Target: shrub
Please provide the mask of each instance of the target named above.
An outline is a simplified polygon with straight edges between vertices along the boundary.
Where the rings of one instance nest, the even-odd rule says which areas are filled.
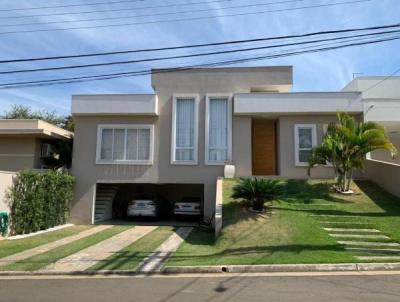
[[[37,172],[37,171],[26,170],[18,173],[16,179],[7,194],[7,197],[10,208],[10,231],[12,235],[17,234],[27,234],[66,223],[69,216],[70,203],[73,196],[73,188],[74,178],[66,172],[60,171]]]
[[[252,206],[253,210],[259,211],[263,211],[264,203],[267,201],[273,200],[280,193],[282,189],[282,184],[280,180],[274,179],[268,179],[252,177],[247,178],[239,178],[238,184],[233,187],[233,192],[232,197],[236,199],[243,199],[249,202]]]
[[[4,236],[7,235],[8,229],[8,214],[5,212],[0,212],[0,235]]]

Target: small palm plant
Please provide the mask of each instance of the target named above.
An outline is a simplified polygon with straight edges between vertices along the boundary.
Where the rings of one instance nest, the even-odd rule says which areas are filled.
[[[232,198],[237,199],[242,199],[248,201],[251,205],[253,210],[258,211],[262,211],[264,207],[264,202],[273,200],[282,190],[282,184],[280,180],[274,179],[268,179],[252,177],[246,178],[240,178],[237,184],[233,187],[233,191]]]
[[[321,145],[314,148],[309,159],[309,170],[316,165],[331,163],[335,172],[337,181],[336,186],[337,190],[341,192],[349,192],[354,170],[363,168],[367,153],[380,149],[389,151],[393,157],[397,154],[397,150],[390,141],[383,126],[373,122],[358,122],[352,117],[345,113],[338,113],[339,124],[329,124],[324,140]]]

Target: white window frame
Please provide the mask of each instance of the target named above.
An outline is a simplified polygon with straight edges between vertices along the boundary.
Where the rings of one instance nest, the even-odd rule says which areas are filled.
[[[97,135],[96,158],[96,164],[107,164],[142,165],[153,165],[154,141],[154,124],[100,124],[97,128]],[[133,129],[137,130],[142,129],[150,129],[150,135],[149,144],[150,142],[149,151],[149,160],[107,160],[101,159],[102,133],[103,129],[126,129],[126,130]],[[126,145],[127,133],[125,130],[125,145]],[[126,148],[123,152],[126,153]]]
[[[310,150],[307,148],[299,148],[299,129],[304,128],[311,129],[312,131],[312,145],[311,149],[318,145],[317,144],[317,129],[316,124],[295,124],[294,130],[295,156],[295,165],[298,166],[308,166],[308,162],[300,162],[299,157],[299,151],[302,150]]]
[[[224,165],[228,162],[232,162],[232,94],[222,93],[213,93],[211,94],[206,94],[205,129],[205,165]],[[227,98],[228,102],[228,142],[227,159],[223,161],[214,161],[209,159],[209,122],[210,122],[209,118],[210,98],[223,98]]]
[[[171,164],[178,165],[198,165],[198,130],[199,116],[198,118],[199,110],[199,104],[200,96],[197,94],[174,94],[173,97],[172,120],[172,124],[171,147]],[[176,117],[177,99],[181,98],[193,98],[195,102],[194,123],[194,141],[193,160],[176,160],[175,156],[176,154]]]

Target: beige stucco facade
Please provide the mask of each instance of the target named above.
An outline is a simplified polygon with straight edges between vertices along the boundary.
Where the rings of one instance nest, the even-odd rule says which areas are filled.
[[[321,144],[324,133],[324,125],[336,122],[336,111],[346,111],[363,121],[364,110],[361,93],[349,89],[345,92],[329,93],[305,93],[293,94],[289,93],[292,83],[292,67],[264,67],[260,68],[231,68],[199,69],[175,72],[154,71],[152,75],[152,85],[155,95],[110,95],[72,96],[72,109],[75,120],[75,130],[72,172],[76,179],[75,196],[72,208],[72,221],[76,223],[93,223],[97,183],[118,183],[187,184],[204,184],[204,215],[211,215],[215,210],[216,180],[224,174],[224,164],[216,165],[208,165],[206,159],[206,95],[228,95],[232,97],[231,162],[235,167],[237,177],[252,175],[253,156],[252,143],[252,119],[268,119],[276,121],[277,176],[289,178],[308,178],[307,167],[295,164],[295,126],[301,124],[310,124],[316,126],[316,144]],[[99,163],[96,159],[98,139],[98,128],[102,125],[135,125],[133,124],[150,125],[154,127],[153,159],[150,164]],[[186,165],[176,164],[171,160],[173,131],[173,103],[174,95],[186,95],[198,96],[198,115],[197,160],[195,164]],[[328,166],[314,168],[311,173],[312,178],[330,178],[334,176],[332,168]],[[105,108],[95,108],[99,104]],[[318,104],[322,105],[318,111]]]
[[[186,72],[170,73],[155,73],[152,77],[152,85],[156,93],[158,101],[158,114],[149,114],[145,112],[133,113],[129,117],[126,112],[119,114],[114,113],[108,116],[103,114],[97,116],[92,113],[86,114],[79,112],[75,113],[75,125],[74,148],[72,172],[76,179],[75,200],[72,206],[72,221],[90,223],[92,220],[96,183],[109,182],[121,183],[125,182],[138,183],[187,183],[204,185],[204,213],[209,216],[213,213],[215,205],[216,181],[217,177],[223,175],[224,165],[205,165],[205,95],[212,93],[223,93],[232,95],[239,92],[249,92],[253,89],[260,90],[287,91],[291,85],[292,79],[292,67],[271,67],[273,68],[215,69],[204,69]],[[154,124],[154,159],[152,165],[96,164],[96,151],[97,127],[102,124]],[[198,143],[198,165],[176,165],[171,163],[172,101],[174,94],[199,94]],[[232,160],[236,165],[237,176],[251,175],[251,117],[232,117]],[[80,101],[80,95],[75,98]]]

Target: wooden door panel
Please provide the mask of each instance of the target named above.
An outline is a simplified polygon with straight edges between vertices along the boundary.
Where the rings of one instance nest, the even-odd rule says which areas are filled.
[[[275,121],[271,120],[252,120],[252,169],[253,175],[277,175],[276,162],[276,130]]]

